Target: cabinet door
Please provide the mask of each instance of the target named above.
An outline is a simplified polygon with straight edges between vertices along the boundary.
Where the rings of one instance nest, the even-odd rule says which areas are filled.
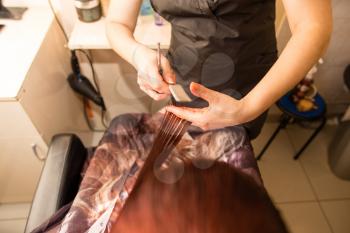
[[[82,101],[71,89],[66,79],[71,70],[70,63],[70,52],[63,46],[65,42],[63,35],[56,22],[53,22],[43,41],[39,50],[35,57],[23,83],[21,91],[18,96],[19,101],[35,126],[47,144],[55,134],[73,131],[85,131],[88,129],[84,120],[83,107]]]
[[[25,138],[17,137],[19,138],[4,139],[0,140],[0,146],[1,150],[0,155],[0,203],[19,202],[31,202],[38,182],[43,164],[43,162],[36,158],[35,153],[37,153],[41,156],[45,156],[46,152],[46,145],[43,144],[40,138]],[[32,146],[35,147],[36,152],[33,151]]]
[[[0,123],[0,203],[17,202],[31,202],[41,171],[43,164],[36,156],[35,153],[40,157],[44,157],[47,152],[47,146],[44,142],[19,103],[17,102],[0,102],[0,114],[1,118]]]

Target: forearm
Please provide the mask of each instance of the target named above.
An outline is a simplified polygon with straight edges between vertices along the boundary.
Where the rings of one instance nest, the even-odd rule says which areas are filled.
[[[133,35],[136,25],[139,11],[142,0],[111,0],[108,13],[106,27],[107,37],[113,50],[117,53],[124,59],[128,62],[132,64],[133,62],[133,53],[135,49],[139,44],[135,39]]]
[[[107,22],[107,36],[111,46],[113,50],[125,60],[134,66],[133,61],[133,54],[135,49],[140,45],[135,39],[133,35],[133,31],[126,26],[120,23],[119,23],[111,21]]]
[[[295,32],[277,61],[261,81],[257,85],[256,87],[247,94],[243,100],[246,112],[242,115],[248,120],[254,119],[266,110],[282,96],[291,89],[299,82],[303,79],[306,74],[318,60],[326,48],[328,44],[330,36],[330,29],[322,27],[313,27],[305,27]]]

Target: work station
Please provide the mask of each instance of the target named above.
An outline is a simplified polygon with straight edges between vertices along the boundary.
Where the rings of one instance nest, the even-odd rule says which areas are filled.
[[[349,22],[350,2],[345,0],[261,0],[257,1],[239,0],[0,0],[0,233],[36,232],[87,233],[158,233],[237,232],[350,233],[350,63]]]

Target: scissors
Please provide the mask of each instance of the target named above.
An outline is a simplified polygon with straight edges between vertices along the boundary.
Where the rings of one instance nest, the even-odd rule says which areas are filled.
[[[189,102],[193,101],[191,99],[185,91],[183,87],[181,85],[177,84],[169,84],[168,82],[169,88],[169,89],[173,98],[171,98],[172,105],[173,104],[175,104],[177,102]],[[158,70],[161,76],[163,76],[163,70],[161,64],[161,55],[160,43],[158,43],[157,46],[157,60]]]

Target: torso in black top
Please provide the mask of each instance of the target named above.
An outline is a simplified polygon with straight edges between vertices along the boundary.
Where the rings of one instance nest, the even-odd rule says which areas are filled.
[[[172,29],[171,45],[167,56],[177,76],[177,82],[185,87],[186,91],[190,94],[188,87],[191,81],[199,82],[209,88],[229,95],[237,99],[241,98],[249,92],[263,77],[277,59],[277,54],[275,32],[275,0],[152,0],[153,9],[171,23]],[[259,134],[267,113],[254,120],[255,121],[244,124],[251,138],[255,138]],[[191,105],[195,107],[204,107],[207,103],[191,95],[195,99]]]

